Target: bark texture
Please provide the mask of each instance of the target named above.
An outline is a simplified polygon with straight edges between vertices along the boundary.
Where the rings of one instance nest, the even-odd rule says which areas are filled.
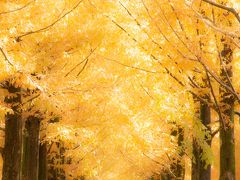
[[[22,120],[21,111],[19,107],[19,105],[21,102],[21,89],[15,86],[8,82],[6,82],[6,88],[8,92],[15,96],[7,97],[5,99],[5,103],[9,104],[9,105],[12,109],[14,113],[13,114],[7,113],[5,117],[5,144],[3,152],[3,174],[2,179],[5,180],[19,180],[21,176],[21,166],[22,134]]]
[[[185,174],[185,166],[183,157],[184,155],[183,143],[184,139],[184,131],[182,127],[181,126],[177,126],[175,130],[172,131],[171,135],[177,137],[178,146],[179,150],[179,158],[181,159],[177,159],[173,158],[172,161],[173,161],[171,165],[170,166],[170,170],[168,170],[161,172],[160,179],[163,180],[170,180],[175,179],[180,180],[184,180]]]
[[[45,143],[41,144],[40,143],[39,152],[39,180],[46,180],[48,179],[47,174],[48,169],[47,166],[47,144]]]
[[[39,159],[39,144],[40,144],[39,140],[40,120],[38,117],[30,116],[25,123],[23,146],[23,151],[22,170],[22,179],[25,180],[36,180],[38,179]]]
[[[56,142],[53,144],[52,145],[49,151],[51,158],[52,159],[49,159],[48,179],[50,180],[54,180],[56,179],[61,180],[65,180],[66,178],[65,172],[63,168],[63,167],[65,163],[65,155],[64,157],[65,149],[64,144],[61,140],[60,142]],[[51,148],[55,149],[52,152]],[[54,166],[56,165],[55,163],[57,162],[57,167]]]
[[[196,161],[192,161],[192,179],[195,180],[210,180],[211,178],[211,167],[209,164],[205,169],[205,162],[200,159],[202,158],[200,158],[203,151],[199,146],[196,141],[197,140],[193,140],[193,152],[194,160]],[[208,127],[211,121],[211,115],[210,108],[207,104],[201,103],[200,104],[200,109],[199,113],[202,124],[210,130]],[[208,145],[211,146],[211,140],[207,140]],[[205,98],[207,98],[206,96]]]
[[[221,101],[221,105],[222,115],[223,119],[220,124],[220,180],[235,180],[235,153],[234,130],[234,96],[225,88],[221,86],[220,89]],[[231,65],[233,56],[232,55],[233,51],[230,45],[225,38],[222,38],[221,40],[223,44],[220,51],[221,55],[221,80],[230,87],[233,85],[231,85],[232,71],[232,67]]]

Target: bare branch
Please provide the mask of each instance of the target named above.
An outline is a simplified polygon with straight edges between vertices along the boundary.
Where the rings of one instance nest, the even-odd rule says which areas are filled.
[[[214,136],[218,133],[220,129],[218,127],[218,129],[211,133],[211,137],[214,138]]]
[[[234,113],[240,117],[240,112],[235,111]]]
[[[85,59],[80,62],[69,71],[65,76],[66,77],[80,65],[84,62],[85,62],[87,58],[88,57],[84,58]]]
[[[161,6],[157,0],[156,2],[164,18],[165,22],[171,29],[175,35],[179,40],[185,47],[189,52],[193,54],[186,43],[185,43],[179,35],[174,28],[169,22]],[[178,23],[179,23],[181,24],[178,18],[178,16],[176,16]],[[181,55],[184,57],[185,57],[185,55]],[[182,54],[182,53],[183,52],[179,53]],[[172,7],[173,9],[173,6]]]
[[[8,64],[9,64],[14,67],[14,66],[11,62],[7,57],[5,53],[1,47],[0,46],[0,50],[3,55],[5,59],[6,62],[7,60]]]
[[[111,61],[125,67],[130,68],[141,71],[149,73],[161,73],[157,71],[153,71],[145,69],[138,67],[125,64],[124,64],[119,61],[105,57],[102,58],[106,59],[104,60]]]
[[[79,72],[77,76],[79,76],[79,75],[81,72],[81,70],[82,72],[87,64],[86,62],[87,62],[89,58],[94,52],[97,48],[99,46],[96,47],[92,50],[90,52],[84,59],[84,60],[80,62],[71,69],[65,76],[66,77],[80,65],[85,62],[84,66],[83,67]]]
[[[230,86],[234,92],[236,92],[233,85],[228,73],[227,74],[226,64],[223,62],[221,52],[220,54],[219,48],[217,44],[217,43],[216,43],[218,54],[221,66],[222,66],[224,73],[227,78],[227,80]],[[215,38],[216,42],[217,42],[216,35],[215,33]]]
[[[89,59],[88,57],[84,64],[82,68],[77,75],[77,77],[82,73],[88,63]]]
[[[232,38],[238,38],[238,35],[234,33],[227,31],[229,30],[225,30],[221,27],[218,27],[213,21],[208,18],[209,17],[204,16],[196,11],[194,9],[194,11],[199,19],[201,19],[204,23],[212,28],[217,31],[223,34],[231,37]]]
[[[227,11],[233,14],[237,19],[240,24],[240,17],[238,13],[234,8],[228,7],[224,5],[218,3],[208,0],[202,0],[205,2],[209,4],[219,8]]]
[[[158,48],[162,50],[163,49],[161,45],[153,39],[147,31],[143,28],[141,24],[132,14],[127,8],[127,7],[122,4],[120,0],[119,2],[121,5],[127,12],[136,23],[139,27],[148,37],[154,44],[158,46]]]
[[[187,35],[183,24],[181,20],[180,19],[180,18],[177,13],[176,10],[172,4],[170,0],[168,0],[169,4],[171,7],[171,8],[175,15],[178,23],[180,27],[182,32],[184,33],[185,39],[189,39]]]
[[[161,63],[155,55],[151,54],[150,53],[151,58],[158,62],[159,64],[166,72],[171,77],[181,86],[183,87],[186,85],[178,78],[166,67]],[[130,37],[135,43],[139,45],[138,41],[125,29],[119,24],[108,16],[105,16],[108,18],[118,27]],[[197,94],[190,90],[187,91],[190,93],[194,96],[198,98],[201,102],[206,103],[210,103],[208,102],[203,98],[197,95]],[[142,1],[144,4],[144,6],[148,13],[150,12],[149,11],[145,4],[143,0]],[[148,51],[145,48],[141,46],[141,47],[144,51]],[[172,59],[171,56],[167,56],[171,59]],[[196,60],[199,61],[199,60],[200,59]],[[213,108],[214,110],[216,109],[214,108]],[[151,16],[149,13],[150,16],[151,18]],[[160,28],[159,29],[161,32]]]
[[[163,37],[173,48],[178,54],[182,56],[182,58],[187,59],[193,61],[197,61],[197,60],[191,57],[188,57],[182,53],[179,49],[179,47],[175,46],[174,43],[171,42],[169,38],[165,35],[157,23],[154,23],[157,28],[159,32]],[[190,53],[192,53],[185,42],[181,39],[177,32],[176,32],[172,26],[168,21],[166,16],[163,11],[160,4],[156,1],[157,5],[158,5],[160,10],[164,17],[165,21],[162,19],[163,22],[167,24],[171,28],[173,32],[176,36],[186,48]],[[142,0],[142,4],[144,5],[145,10],[146,10],[148,15],[153,22],[155,22],[146,5],[144,1],[145,0]]]
[[[192,79],[194,78],[188,77],[189,80],[194,88],[202,88]]]
[[[217,110],[220,120],[220,123],[221,121],[225,130],[226,124],[225,126],[225,122],[222,116],[221,110],[217,101],[217,99],[214,92],[210,78],[208,73],[206,70],[206,74],[208,82],[211,92],[212,95],[216,106]]]
[[[0,15],[12,13],[23,9],[27,7],[31,4],[37,0],[33,0],[31,1],[19,8],[12,10],[8,11],[0,12]]]
[[[222,86],[230,92],[237,98],[238,102],[240,102],[240,95],[230,87],[228,85],[221,81],[221,79],[213,72],[211,70],[207,65],[202,59],[203,58],[198,56],[193,52],[192,52],[190,48],[179,38],[177,33],[173,28],[167,21],[166,15],[165,17],[166,23],[168,24],[178,38],[184,45],[187,49],[188,51],[194,55],[196,59],[190,58],[189,58],[184,55],[177,49],[176,49],[179,54],[184,58],[192,61],[196,61],[200,63],[204,68],[206,72],[207,72]],[[115,21],[113,19],[112,22],[125,32],[129,37],[137,43],[139,42],[133,37],[120,25]],[[165,67],[163,65],[163,67],[170,76],[174,79],[182,86],[184,86],[180,80],[175,76]],[[175,47],[170,41],[164,34],[161,30],[159,26],[155,22],[155,24],[159,31],[163,36],[166,41],[170,43],[170,44],[175,50]],[[142,0],[142,2],[146,10],[148,15],[153,22],[154,22],[153,18],[150,13],[149,10],[144,2],[144,0]],[[150,54],[153,59],[158,61],[161,66],[162,66],[162,63],[152,54]],[[191,94],[196,95],[195,93],[191,92]],[[146,51],[146,49],[142,47],[145,51]]]
[[[188,58],[187,59],[195,61],[198,61],[204,68],[218,83],[225,88],[235,96],[240,103],[240,95],[230,87],[226,84],[219,79],[221,78],[218,78],[218,76],[214,74],[206,64],[202,61],[201,57],[199,57],[195,54],[185,45],[186,48],[195,56],[197,60]],[[151,19],[152,19],[152,18],[147,7],[146,6],[143,0],[142,0],[143,4]],[[158,29],[160,30],[160,34],[161,32],[160,28],[158,28]],[[169,42],[169,41],[167,38],[166,40]],[[186,58],[184,55],[183,58]],[[175,30],[172,31],[175,32]]]
[[[149,156],[145,153],[143,151],[143,155],[155,163],[161,166],[162,166],[164,165],[159,162],[155,160]]]
[[[239,39],[239,36],[235,33],[218,26],[219,25],[215,24],[215,20],[213,16],[213,20],[209,19],[208,17],[201,14],[193,8],[194,7],[189,6],[194,12],[196,15],[198,19],[199,19],[205,24],[214,30],[222,34],[227,36],[231,39],[233,43],[236,47],[240,48],[239,42],[236,42],[235,39]]]
[[[41,94],[40,92],[39,94],[38,94],[35,96],[34,96],[28,100],[22,103],[21,105],[23,105],[29,102],[32,102],[33,100],[38,98]]]
[[[166,69],[167,74],[168,74],[179,84],[183,87],[185,86],[181,80],[180,80],[174,75],[170,72],[168,68],[164,67],[165,71]]]
[[[202,64],[205,69],[218,83],[223,87],[230,92],[237,98],[238,102],[240,102],[240,95],[236,92],[230,87],[221,80],[218,76],[214,74],[206,64],[199,58],[199,62]]]
[[[139,28],[141,30],[146,34],[153,44],[157,45],[157,46],[161,51],[163,48],[163,47],[151,37],[149,33],[143,28],[141,24],[132,14],[127,7],[122,4],[120,0],[119,2],[123,8],[127,11],[128,15],[135,21]],[[155,24],[160,33],[167,42],[179,53],[182,57],[187,58],[174,46],[161,30],[157,23]],[[136,39],[127,32],[123,27],[118,24],[117,26],[119,27],[127,33],[129,37],[135,41],[135,42],[139,44]],[[153,22],[153,19],[150,13],[149,12],[148,8],[146,6],[145,2],[142,0],[142,4],[144,5],[145,9],[146,10],[148,15]],[[167,57],[171,60],[176,64],[178,64],[172,57],[168,52]],[[159,60],[152,54],[151,53],[151,57],[155,60],[159,62]],[[178,68],[179,73],[182,73],[183,71],[182,69]],[[141,48],[146,51],[147,51],[146,48],[142,47]],[[180,22],[179,22],[180,24],[182,23]],[[192,60],[191,58],[190,60]]]
[[[155,100],[155,98],[149,93],[147,89],[143,87],[142,83],[140,83],[140,86],[143,90],[151,99]]]
[[[39,33],[52,27],[53,26],[66,16],[76,9],[80,4],[83,0],[80,0],[72,9],[68,11],[53,22],[49,25],[45,27],[41,28],[37,30],[28,32],[22,35],[16,37],[16,41],[19,42],[21,41],[23,37],[27,36],[32,34]]]

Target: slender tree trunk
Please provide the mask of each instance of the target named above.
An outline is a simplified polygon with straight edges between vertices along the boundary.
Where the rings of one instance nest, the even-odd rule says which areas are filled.
[[[38,179],[39,159],[39,136],[40,124],[40,120],[38,117],[30,116],[25,123],[24,136],[23,145],[24,143],[23,149],[23,153],[22,172],[22,179],[25,180],[36,180]]]
[[[161,173],[160,178],[161,176],[161,180],[170,180],[175,179],[180,180],[184,180],[185,174],[185,167],[183,158],[184,154],[183,146],[184,136],[184,131],[182,127],[178,126],[177,125],[177,129],[172,131],[171,135],[174,136],[176,136],[178,141],[179,155],[179,157],[182,159],[173,159],[174,162],[171,164],[170,169],[171,170],[167,170]]]
[[[201,155],[203,151],[196,141],[197,140],[193,140],[193,151],[194,161],[192,161],[192,179],[195,180],[210,180],[211,178],[211,165],[208,165],[206,168],[205,165],[206,165],[204,161],[201,160]],[[209,125],[211,122],[211,114],[209,105],[201,102],[200,103],[199,105],[200,107],[198,111],[196,111],[197,116],[199,116],[199,118],[202,124],[211,132],[211,128],[210,130]],[[207,140],[207,145],[211,146],[211,139]],[[209,100],[209,95],[208,97],[207,95],[203,97],[204,99]],[[205,79],[204,80],[205,82]],[[206,82],[205,83],[206,85]]]
[[[223,119],[223,122],[220,122],[220,180],[235,180],[235,154],[234,131],[234,96],[227,90],[221,86],[220,88],[221,102],[221,107]],[[230,45],[224,37],[223,36],[221,40],[222,42],[222,46],[220,51],[221,55],[221,80],[230,87],[231,87],[232,68],[231,66],[232,58],[232,50]]]
[[[201,155],[203,151],[202,150],[197,143],[196,140],[193,140],[193,154],[195,161],[192,161],[192,179],[197,180],[210,180],[211,178],[211,167],[209,164],[206,169],[205,167],[205,162],[201,160]],[[208,124],[209,126],[211,120],[210,115],[210,108],[207,106],[209,105],[201,104],[200,107],[200,119],[202,122],[204,126],[208,127]],[[210,147],[211,145],[211,140],[208,140],[207,142]]]
[[[202,104],[201,102],[200,114],[200,118],[204,126],[211,132],[211,130],[209,126],[211,122],[211,116],[210,107],[206,104]],[[206,164],[206,163],[202,161],[200,163],[200,168],[199,179],[202,180],[210,180],[211,178],[211,165],[209,165],[206,167],[205,168]],[[208,138],[207,143],[211,148],[211,139],[209,139]],[[199,151],[202,153],[202,150]]]
[[[62,166],[65,164],[65,155],[64,157],[65,150],[63,141],[58,141],[60,142],[56,142],[56,148],[55,153],[51,160],[50,161],[51,166],[50,167],[48,170],[49,175],[48,178],[50,180],[54,180],[56,179],[61,180],[65,180],[66,178],[65,171]],[[57,161],[57,164],[54,164],[56,163]],[[51,153],[50,151],[49,153]],[[57,165],[57,168],[56,166]]]
[[[19,180],[21,175],[21,166],[22,134],[22,122],[21,111],[19,105],[21,102],[21,89],[17,87],[16,87],[8,82],[6,82],[6,85],[8,92],[14,94],[14,97],[6,97],[5,99],[5,103],[9,104],[14,112],[14,114],[7,113],[5,119],[5,144],[3,154],[3,174],[2,179],[5,180]]]
[[[178,138],[178,142],[179,152],[180,150],[179,155],[181,159],[178,159],[177,162],[172,165],[172,168],[171,168],[174,174],[177,178],[177,179],[182,180],[184,180],[185,174],[185,168],[183,156],[184,156],[183,142],[184,140],[184,131],[182,127],[178,126],[177,134]]]
[[[195,139],[193,141],[193,153],[192,168],[192,175],[191,175],[193,180],[199,180],[200,168],[201,161],[200,158],[200,149]]]
[[[193,154],[194,160],[192,160],[192,180],[210,180],[211,178],[211,165],[208,165],[205,169],[205,162],[201,160],[201,155],[203,151],[194,138],[193,140],[193,145],[192,143],[193,150]],[[209,125],[211,122],[211,113],[209,105],[207,103],[199,102],[196,98],[195,100],[196,103],[199,104],[196,113],[200,120],[203,125],[211,132],[211,128],[210,130]],[[196,32],[199,37],[199,47],[200,51],[203,51],[203,47],[205,43],[202,40],[200,35],[204,35],[204,31],[199,25],[198,27],[200,19],[197,19],[197,32]],[[206,78],[202,78],[203,83],[202,88],[210,88],[209,86]],[[206,94],[201,97],[204,99],[208,102],[210,102],[210,94]],[[199,8],[200,12],[204,15],[202,7],[202,1],[200,1]],[[207,140],[207,144],[211,147],[211,140]]]
[[[45,180],[49,179],[47,177],[47,170],[48,172],[47,163],[47,143],[42,143],[44,144],[40,144],[39,151],[39,180]]]

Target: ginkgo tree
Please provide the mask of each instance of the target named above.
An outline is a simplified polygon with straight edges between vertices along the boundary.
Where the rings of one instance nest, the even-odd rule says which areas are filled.
[[[49,112],[55,111],[58,106],[53,103],[54,93],[51,88],[40,84],[44,82],[44,78],[54,72],[62,72],[60,76],[53,76],[51,80],[57,82],[59,78],[66,82],[68,70],[64,70],[64,66],[67,61],[63,61],[63,57],[67,60],[71,50],[78,52],[81,46],[85,47],[84,51],[80,51],[81,56],[85,56],[85,52],[90,52],[96,41],[92,33],[93,42],[86,36],[88,33],[75,30],[70,33],[66,27],[70,24],[75,28],[85,22],[79,22],[70,17],[71,12],[77,9],[82,1],[76,2],[69,1],[56,3],[46,2],[39,2],[35,1],[29,2],[24,1],[15,3],[2,2],[1,21],[1,54],[2,62],[1,84],[3,89],[7,89],[10,94],[2,93],[5,98],[5,105],[3,105],[3,113],[6,113],[5,109],[12,108],[6,116],[5,131],[5,145],[3,153],[3,179],[21,178],[22,174],[25,178],[37,178],[37,162],[36,154],[38,154],[37,146],[32,154],[25,154],[25,148],[31,148],[34,144],[28,146],[27,143],[32,143],[31,138],[36,138],[36,143],[39,145],[37,128],[32,130],[36,135],[33,137],[28,137],[31,133],[26,126],[32,123],[32,117],[37,116],[38,127],[42,118],[48,117]],[[44,107],[34,105],[35,99],[42,99],[41,103],[47,102]],[[29,172],[29,168],[36,169],[34,174],[25,174],[25,168]],[[67,82],[73,86],[77,81],[69,78]],[[101,40],[100,32],[95,32]],[[72,40],[77,36],[79,39]],[[79,66],[77,71],[81,72]],[[26,139],[30,138],[30,142]],[[31,163],[35,163],[33,167]],[[71,61],[69,63],[76,63]]]
[[[43,1],[23,1],[1,2],[0,15],[1,30],[0,37],[1,71],[0,75],[1,87],[1,115],[2,123],[5,127],[5,144],[3,150],[3,179],[45,179],[50,178],[61,179],[155,179],[187,179],[190,173],[184,171],[185,161],[192,160],[192,179],[209,179],[212,160],[211,139],[220,131],[221,146],[220,179],[235,179],[234,132],[233,118],[235,102],[239,102],[239,85],[237,81],[239,52],[239,19],[237,2],[201,0],[197,1],[153,0],[116,1],[84,0],[74,1],[70,0],[49,2]],[[218,115],[219,127],[214,129],[211,114],[213,112]]]
[[[63,120],[63,124],[55,124],[57,133],[52,126],[46,126],[52,130],[47,132],[46,139],[51,141],[56,137],[63,137],[68,131],[64,126],[69,122],[74,123],[63,115],[68,111],[73,113],[80,108],[74,109],[81,99],[71,95],[81,91],[78,87],[84,88],[84,84],[78,78],[89,63],[96,65],[97,61],[90,63],[90,57],[95,53],[96,49],[100,49],[100,52],[105,51],[106,47],[102,47],[105,42],[97,41],[97,38],[101,40],[102,29],[96,31],[96,27],[90,25],[92,24],[96,25],[98,20],[93,17],[93,21],[89,21],[85,22],[86,18],[81,22],[73,20],[79,16],[68,17],[75,12],[81,2],[75,4],[67,1],[60,15],[53,9],[57,4],[36,2],[22,2],[19,6],[11,4],[16,10],[8,9],[8,3],[4,4],[5,9],[1,15],[5,17],[4,27],[2,35],[4,40],[1,47],[3,68],[2,81],[2,88],[7,89],[12,96],[4,93],[6,103],[9,103],[13,111],[6,115],[5,134],[6,138],[3,156],[4,158],[3,179],[18,178],[23,175],[26,178],[37,178],[37,166],[38,141],[37,139],[40,128],[40,123],[46,122],[53,113],[60,115]],[[94,56],[100,63],[98,69],[92,69],[90,75],[86,78],[86,82],[92,82],[90,81],[94,76],[94,72],[99,73],[104,75],[103,79],[98,81],[103,85],[102,81],[106,81],[104,72],[102,60],[110,63],[122,65],[117,61],[106,58],[101,55],[107,53],[102,53],[98,56]],[[120,113],[113,114],[114,119],[118,119],[117,123],[129,121],[127,116]],[[130,140],[135,141],[137,144],[141,142],[137,134],[133,134]],[[96,84],[92,85],[88,84],[87,88],[98,89],[99,96],[102,96]],[[147,73],[152,73],[140,68],[133,66],[127,67]],[[102,16],[100,22],[107,22],[112,25],[113,24]],[[149,161],[154,164],[155,155],[152,159],[146,155],[145,159],[150,159]],[[133,49],[125,54],[126,57],[132,55]],[[34,18],[30,13],[39,12]],[[88,11],[96,9],[90,5]],[[148,92],[143,86],[142,88],[144,93]],[[16,156],[6,153],[12,151]],[[10,123],[14,125],[16,129],[12,129]],[[12,150],[14,144],[18,144],[18,146]],[[112,49],[114,45],[107,42]],[[110,80],[114,82],[119,78],[115,78]],[[109,73],[106,74],[111,77],[115,77]],[[89,123],[94,125],[94,119]],[[137,104],[131,107],[136,109]],[[118,37],[113,31],[112,35]],[[81,29],[76,27],[81,24]],[[111,127],[107,132],[112,132]],[[16,141],[11,141],[13,136]],[[111,111],[115,111],[111,105]],[[103,123],[98,128],[102,126],[107,125]],[[64,5],[60,3],[59,8]],[[124,42],[122,48],[127,44]],[[50,9],[41,8],[44,6]],[[92,16],[86,13],[87,17]],[[24,19],[19,25],[18,22]],[[45,18],[49,16],[53,19]],[[29,150],[31,154],[26,154]],[[114,27],[112,31],[117,30]],[[68,29],[74,29],[70,32]],[[146,66],[148,63],[145,59]],[[76,94],[81,97],[80,93]],[[79,39],[75,39],[76,35]],[[54,136],[50,135],[54,132]],[[34,149],[30,149],[35,145]],[[14,98],[16,95],[18,99]],[[116,108],[117,112],[120,110]],[[36,125],[34,122],[36,118]],[[61,133],[59,136],[57,132]]]
[[[161,66],[165,68],[166,72],[180,84],[184,84],[183,80],[173,73],[183,75],[189,80],[191,87],[195,88],[197,92],[191,90],[191,93],[205,106],[209,106],[203,117],[209,116],[210,107],[218,113],[220,124],[221,139],[225,145],[221,145],[221,167],[221,178],[235,178],[234,157],[233,128],[229,119],[233,120],[233,106],[235,100],[239,102],[239,97],[238,93],[233,86],[231,78],[232,74],[231,68],[232,64],[232,59],[238,51],[238,39],[239,16],[235,7],[229,7],[233,5],[226,2],[198,1],[183,1],[179,2],[169,1],[156,1],[152,2],[144,1],[125,2],[119,1],[118,3],[119,9],[117,14],[107,16],[126,36],[145,52],[149,54],[153,60],[158,61]],[[204,172],[205,166],[200,160],[202,171],[199,168],[198,171],[200,178],[206,179],[204,173],[210,178],[210,167],[208,167],[208,171]],[[166,67],[170,65],[174,65],[178,72],[173,72]],[[194,80],[196,73],[200,75],[201,81]],[[210,120],[210,116],[205,125],[209,129]],[[216,94],[219,94],[217,86],[220,88],[220,93],[219,102]],[[123,10],[124,17],[119,17]],[[163,55],[167,64],[163,63]],[[220,66],[213,66],[218,62]],[[210,145],[208,138],[205,141]],[[147,24],[152,23],[152,28]],[[201,149],[200,152],[197,156],[201,156]],[[212,135],[217,134],[215,130]],[[206,86],[201,84],[206,82]],[[206,119],[202,119],[203,124]],[[142,12],[145,8],[145,14]],[[231,104],[232,108],[227,106]],[[134,9],[137,5],[138,9]],[[215,48],[211,47],[215,44]]]

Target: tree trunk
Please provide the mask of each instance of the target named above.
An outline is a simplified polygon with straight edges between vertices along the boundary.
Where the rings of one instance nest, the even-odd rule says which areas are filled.
[[[199,146],[196,141],[197,140],[193,140],[193,154],[195,161],[192,161],[192,179],[195,180],[210,180],[211,178],[211,167],[209,164],[206,169],[205,166],[205,162],[201,160],[202,149]],[[199,115],[200,113],[200,119],[203,125],[210,130],[208,126],[211,122],[211,118],[210,107],[206,104],[200,103],[200,110]],[[211,140],[208,140],[207,142],[210,147],[211,145]],[[205,98],[207,98],[206,96]]]
[[[54,153],[51,152],[51,148],[49,153],[52,153],[53,157],[51,158],[49,162],[50,162],[50,168],[48,170],[48,178],[49,180],[53,180],[57,179],[60,180],[64,180],[66,179],[65,170],[64,171],[63,166],[65,163],[65,159],[64,152],[65,154],[64,142],[62,141],[58,141],[60,142],[56,142],[56,148]]]
[[[211,130],[209,126],[211,122],[211,116],[210,107],[206,104],[201,104],[200,113],[200,118],[203,124],[208,130],[210,133],[211,131]],[[201,160],[199,179],[202,180],[210,180],[211,178],[211,165],[208,165],[205,169],[206,163],[202,161]],[[209,139],[208,138],[207,143],[211,148],[211,139]]]
[[[23,145],[24,143],[23,152],[22,172],[22,179],[25,180],[36,180],[38,179],[39,159],[39,136],[40,124],[40,120],[38,117],[30,116],[25,123],[24,136]]]
[[[221,85],[220,90],[221,100],[221,107],[223,119],[220,123],[220,180],[235,180],[235,154],[234,131],[234,96],[227,90],[223,87]],[[231,66],[232,58],[232,50],[229,43],[226,42],[227,40],[223,38],[221,40],[223,44],[220,51],[221,55],[221,80],[230,87],[231,87],[232,68]]]
[[[22,122],[21,111],[19,105],[21,102],[21,89],[17,87],[16,87],[8,82],[6,82],[6,85],[8,92],[14,94],[14,97],[6,97],[5,99],[5,103],[9,104],[13,110],[14,114],[7,113],[5,117],[5,144],[3,154],[3,174],[2,179],[5,180],[19,180],[21,175],[21,167],[22,135]]]
[[[172,168],[171,168],[174,174],[177,178],[177,179],[182,180],[184,180],[185,174],[185,169],[183,157],[184,155],[183,145],[184,137],[184,131],[182,127],[178,126],[177,134],[178,136],[178,142],[179,152],[180,150],[179,155],[181,159],[178,159],[176,163],[172,165]]]
[[[45,180],[49,179],[47,177],[47,170],[48,172],[47,163],[47,143],[42,143],[44,144],[40,144],[39,151],[39,180]]]
[[[177,124],[177,129],[172,131],[171,134],[172,136],[176,136],[178,141],[179,154],[179,158],[182,158],[177,160],[173,158],[173,162],[170,167],[170,170],[167,170],[161,173],[160,178],[161,176],[161,180],[172,180],[170,179],[184,180],[185,174],[185,169],[183,157],[184,155],[183,145],[184,137],[184,131],[182,127],[178,125]]]

